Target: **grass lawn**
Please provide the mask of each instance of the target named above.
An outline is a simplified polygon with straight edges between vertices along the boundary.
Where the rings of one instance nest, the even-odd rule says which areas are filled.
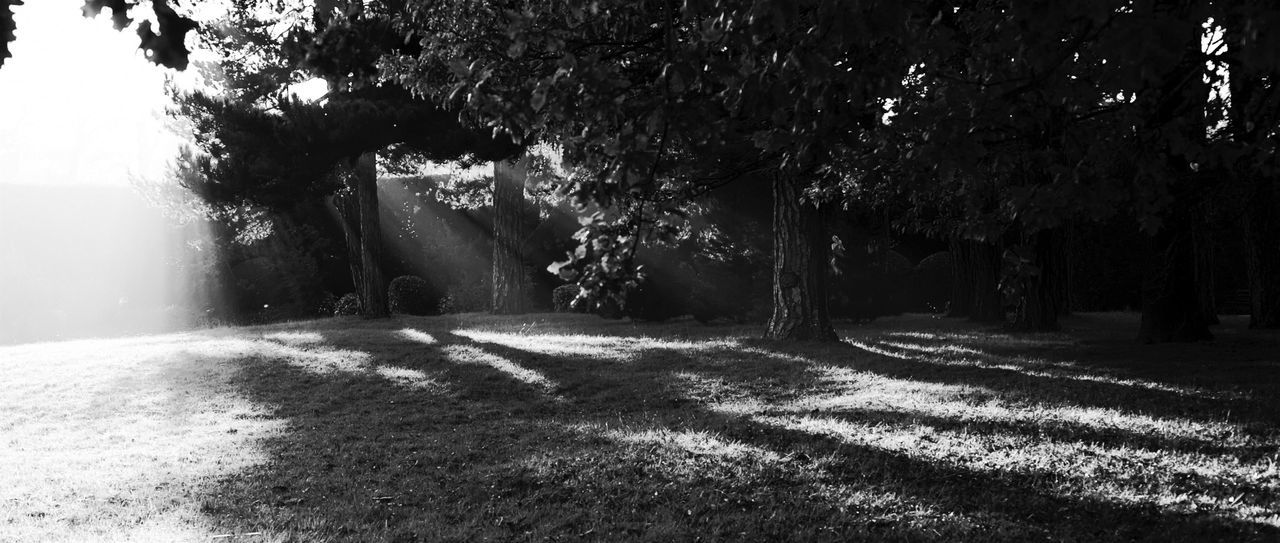
[[[0,541],[241,541],[848,540],[1280,541],[1280,333],[1245,330],[1241,320],[1228,318],[1213,343],[1143,346],[1131,342],[1137,326],[1133,315],[1089,314],[1068,318],[1065,333],[1015,336],[963,322],[912,315],[841,328],[842,345],[786,345],[756,340],[757,328],[692,323],[636,324],[577,315],[506,317],[474,315],[372,321],[337,319],[157,336],[0,347]]]

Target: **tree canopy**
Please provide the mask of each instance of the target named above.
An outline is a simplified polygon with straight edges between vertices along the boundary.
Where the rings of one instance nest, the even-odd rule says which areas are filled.
[[[398,143],[432,158],[495,157],[511,150],[463,127],[479,127],[522,145],[540,141],[561,150],[568,172],[560,189],[595,210],[576,237],[581,246],[556,270],[596,297],[635,287],[635,254],[643,240],[664,235],[695,198],[747,178],[770,176],[775,204],[775,282],[822,295],[826,276],[812,270],[841,245],[826,232],[833,210],[873,207],[902,232],[923,233],[970,249],[971,275],[994,317],[1004,315],[1001,298],[1014,300],[1018,321],[1032,328],[1054,328],[1064,245],[1077,225],[1120,220],[1141,234],[1145,272],[1143,337],[1152,340],[1206,338],[1212,303],[1204,289],[1214,234],[1236,208],[1249,246],[1251,278],[1280,275],[1280,263],[1267,256],[1277,238],[1266,211],[1275,199],[1277,92],[1280,8],[1263,1],[1146,0],[1118,5],[1112,2],[754,0],[530,1],[517,2],[321,0],[267,22],[258,16],[270,2],[236,2],[227,20],[202,32],[217,48],[254,54],[255,62],[224,66],[249,107],[206,96],[184,104],[194,119],[224,119],[224,133],[196,122],[209,155],[201,167],[220,182],[206,188],[212,197],[235,194],[266,198],[315,189],[324,161]],[[153,61],[180,69],[187,64],[183,36],[195,26],[161,0],[150,4],[160,31],[143,22],[137,30]],[[323,77],[337,92],[323,105],[289,102],[280,93],[301,74]],[[89,0],[86,15],[110,8],[117,28],[129,26],[136,2]],[[1280,306],[1280,297],[1263,293],[1254,313],[1279,315],[1260,306]],[[7,44],[14,28],[6,7],[0,20]]]

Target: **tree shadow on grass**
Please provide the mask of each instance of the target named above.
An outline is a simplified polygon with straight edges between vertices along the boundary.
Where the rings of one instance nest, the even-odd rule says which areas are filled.
[[[264,531],[279,539],[387,541],[600,539],[844,540],[857,537],[888,540],[1021,539],[1261,539],[1280,535],[1270,527],[1209,514],[1177,514],[1152,506],[1058,494],[1051,477],[1039,474],[977,472],[966,467],[781,425],[770,419],[727,413],[688,389],[682,374],[719,379],[735,387],[726,397],[747,393],[766,402],[785,402],[821,385],[817,377],[794,359],[726,348],[640,348],[632,358],[538,353],[457,334],[451,320],[419,318],[406,327],[418,335],[380,325],[330,328],[319,322],[321,340],[299,348],[314,353],[345,353],[359,362],[331,372],[269,356],[242,359],[236,381],[242,393],[289,421],[288,430],[262,444],[271,461],[221,482],[205,499],[204,512],[231,532]]]
[[[1280,419],[1274,395],[1246,396],[1208,386],[1179,386],[1134,376],[1128,373],[1075,364],[1065,355],[1057,359],[1018,356],[1016,351],[993,355],[987,348],[947,339],[912,339],[909,343],[894,335],[868,334],[840,344],[788,346],[757,342],[751,344],[773,348],[779,355],[798,357],[814,362],[854,368],[896,378],[979,387],[998,392],[1002,398],[1012,401],[1102,408],[1157,417],[1212,422],[1234,421],[1259,423],[1272,428]],[[1250,373],[1259,390],[1280,390],[1275,376],[1264,370]]]
[[[1249,330],[1245,318],[1226,316],[1214,330],[1216,340],[1208,342],[1159,344],[1146,345],[1136,342],[1137,316],[1126,314],[1079,314],[1063,318],[1065,333],[1049,334],[1011,334],[960,321],[945,320],[932,329],[916,331],[902,325],[919,322],[891,323],[865,332],[865,337],[882,340],[907,341],[930,347],[960,346],[978,350],[988,359],[1033,361],[1088,375],[1102,375],[1166,385],[1172,388],[1212,391],[1220,395],[1261,401],[1225,406],[1236,416],[1254,417],[1273,424],[1280,422],[1280,410],[1274,402],[1280,390],[1280,332],[1272,330]],[[1198,401],[1196,395],[1188,395],[1188,401]]]

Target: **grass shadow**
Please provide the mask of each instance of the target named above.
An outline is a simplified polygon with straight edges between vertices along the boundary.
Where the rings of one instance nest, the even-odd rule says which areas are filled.
[[[1108,434],[1093,427],[994,421],[977,425],[954,417],[905,413],[900,409],[851,409],[812,413],[776,410],[839,391],[818,367],[843,366],[896,379],[989,387],[1000,397],[1045,381],[1003,383],[1009,376],[967,368],[937,372],[928,363],[903,367],[901,361],[854,356],[851,348],[780,349],[775,344],[737,341],[699,347],[684,339],[582,340],[581,345],[604,347],[561,353],[515,342],[530,335],[513,326],[506,337],[478,336],[455,319],[437,318],[375,323],[344,321],[308,323],[291,332],[314,333],[321,339],[293,347],[321,358],[340,352],[358,362],[330,372],[288,361],[309,356],[288,351],[242,358],[235,382],[240,392],[289,422],[286,431],[262,443],[270,461],[224,479],[204,497],[204,512],[230,533],[263,532],[269,540],[435,541],[587,539],[842,540],[857,538],[884,540],[1269,540],[1280,536],[1275,526],[1243,520],[1219,510],[1183,510],[1120,494],[1105,496],[1081,486],[1106,477],[1071,479],[1054,470],[988,469],[911,449],[928,439],[960,440],[959,434],[1112,446],[1125,445],[1162,452],[1228,453],[1136,435]],[[882,440],[869,440],[866,433],[830,431],[858,421],[881,427]],[[1265,481],[1240,503],[1267,505],[1280,498],[1266,493]],[[1067,394],[1015,398],[1068,403]],[[745,398],[757,407],[736,411],[723,407]],[[920,437],[895,447],[890,441],[908,435]],[[691,379],[723,384],[700,388]],[[1161,394],[1153,402],[1175,401]]]

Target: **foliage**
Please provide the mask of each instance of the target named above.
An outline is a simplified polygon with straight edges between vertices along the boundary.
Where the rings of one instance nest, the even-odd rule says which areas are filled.
[[[581,289],[575,282],[555,287],[552,292],[552,300],[553,310],[557,312],[565,312],[576,311],[581,312],[584,310],[575,308],[573,302],[576,300]]]
[[[187,181],[198,194],[216,204],[258,203],[272,205],[290,201],[299,194],[328,195],[342,187],[334,171],[366,152],[390,152],[397,164],[406,161],[487,161],[513,156],[523,147],[506,138],[460,124],[455,113],[393,85],[357,84],[349,75],[368,72],[380,54],[394,52],[404,40],[388,41],[375,5],[366,13],[363,3],[326,2],[283,9],[272,1],[244,0],[202,27],[202,39],[222,57],[201,67],[217,88],[190,93],[177,93],[175,114],[189,122],[199,152],[183,160],[182,168],[196,172]],[[304,102],[288,94],[288,85],[319,76],[329,83],[330,93],[320,102]],[[342,21],[343,33],[338,33],[337,19]]]
[[[388,297],[390,309],[393,313],[402,313],[412,315],[424,315],[429,314],[436,309],[437,304],[433,304],[431,298],[430,285],[421,277],[406,275],[394,278],[390,283],[388,289]]]
[[[579,243],[569,261],[554,263],[546,269],[563,280],[576,282],[581,289],[574,305],[585,307],[588,311],[612,313],[625,306],[627,297],[639,287],[645,275],[632,267],[634,257],[641,241],[636,231],[639,218],[634,215],[614,215],[609,219],[604,212],[598,212],[589,218],[582,219],[583,227],[572,236]]]
[[[353,316],[360,314],[360,300],[359,295],[353,292],[349,292],[340,297],[334,307],[334,316]]]
[[[369,89],[316,105],[288,98],[279,99],[270,111],[253,104],[196,93],[180,96],[177,113],[191,122],[201,154],[193,154],[180,164],[196,173],[184,177],[192,190],[214,204],[258,203],[272,206],[289,202],[301,195],[328,195],[343,186],[333,171],[365,152],[376,152],[394,144],[411,149],[427,160],[445,160],[468,156],[488,158],[510,154],[514,148],[510,143],[483,138],[457,124],[453,115],[394,89]]]
[[[637,284],[633,245],[678,216],[671,213],[704,191],[761,170],[780,168],[809,184],[829,179],[821,163],[836,148],[857,143],[861,132],[875,122],[883,89],[897,86],[906,67],[896,51],[908,11],[896,4],[873,3],[765,1],[743,6],[720,2],[612,2],[527,3],[520,9],[463,1],[410,4],[389,16],[406,40],[417,43],[417,52],[402,51],[382,58],[382,77],[461,110],[468,118],[512,133],[518,139],[536,138],[557,145],[573,168],[561,187],[577,201],[618,210],[594,216],[578,235],[580,247],[558,271],[580,282],[591,297],[619,304]]]

